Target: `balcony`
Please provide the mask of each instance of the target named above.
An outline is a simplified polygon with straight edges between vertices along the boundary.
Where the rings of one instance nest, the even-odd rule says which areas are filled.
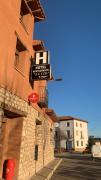
[[[26,3],[34,17],[34,21],[37,22],[41,21],[45,19],[45,14],[43,9],[41,5],[39,0],[23,0],[27,2]]]
[[[45,14],[43,9],[41,5],[39,0],[21,0],[21,8],[20,17],[21,15],[20,19],[22,23],[23,21],[23,19],[25,15],[30,14],[34,16],[34,22],[38,22],[44,20],[45,18]]]
[[[42,108],[47,108],[48,106],[48,91],[45,86],[39,86],[38,95],[39,93],[39,100],[38,105]]]

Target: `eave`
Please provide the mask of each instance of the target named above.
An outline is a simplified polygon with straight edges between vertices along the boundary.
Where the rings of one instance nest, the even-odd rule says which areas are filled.
[[[53,122],[57,122],[57,116],[53,109],[46,108],[45,112],[46,112],[47,115],[51,118]]]
[[[69,116],[59,116],[57,117],[58,121],[63,121],[74,120],[78,120],[79,121],[88,123],[88,121],[86,120],[80,119],[75,117]]]
[[[26,0],[26,1],[28,5],[31,10],[32,13],[34,17],[34,21],[37,22],[41,21],[45,19],[45,14],[41,4],[39,0]]]
[[[37,40],[33,40],[33,45],[32,45],[34,50],[37,51],[45,51],[45,49],[43,41]]]

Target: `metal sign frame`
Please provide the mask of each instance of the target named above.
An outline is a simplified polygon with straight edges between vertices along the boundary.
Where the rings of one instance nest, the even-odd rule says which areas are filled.
[[[49,63],[49,52],[47,51],[38,51],[40,52],[36,52],[35,57],[36,58],[37,57],[37,61],[35,58],[35,61],[34,61],[32,66],[31,67],[31,80],[37,81],[42,80],[49,80],[51,77],[51,67]],[[38,53],[40,54],[37,56],[36,55]]]
[[[31,80],[37,80],[35,81],[40,80],[49,80],[51,75],[50,66],[50,64],[45,64],[47,65],[32,65],[31,70]]]

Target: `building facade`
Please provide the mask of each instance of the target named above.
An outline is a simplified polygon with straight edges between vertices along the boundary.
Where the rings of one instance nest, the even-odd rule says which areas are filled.
[[[78,151],[82,151],[87,147],[88,141],[88,123],[87,121],[76,118],[69,116],[60,116],[62,117],[58,117],[58,121],[59,122],[55,123],[55,149],[57,150],[61,150],[72,151],[70,150]]]
[[[30,68],[34,61],[34,56],[36,51],[41,51],[45,50],[43,42],[38,40],[33,40],[34,27],[36,23],[41,21],[45,19],[44,12],[39,0],[9,0],[8,2],[1,0],[0,5],[0,38],[1,42],[0,47],[0,178],[5,178],[6,166],[7,160],[12,159],[15,163],[14,176],[14,180],[25,180],[29,179],[44,166],[54,159],[53,136],[53,129],[54,123],[52,118],[45,112],[48,107],[47,100],[47,80],[37,81],[33,82],[30,77]],[[28,95],[33,92],[39,93],[39,103],[28,103]]]

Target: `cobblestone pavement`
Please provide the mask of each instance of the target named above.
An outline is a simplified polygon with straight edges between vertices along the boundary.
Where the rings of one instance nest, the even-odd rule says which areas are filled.
[[[88,155],[75,154],[71,154],[65,153],[62,155],[62,154],[57,157],[59,157],[63,158],[63,160],[59,167],[57,169],[54,173],[52,177],[51,176],[51,180],[82,180],[80,179],[85,180],[101,180],[101,160],[95,159],[97,160],[91,160],[91,159],[90,155],[86,156]]]

